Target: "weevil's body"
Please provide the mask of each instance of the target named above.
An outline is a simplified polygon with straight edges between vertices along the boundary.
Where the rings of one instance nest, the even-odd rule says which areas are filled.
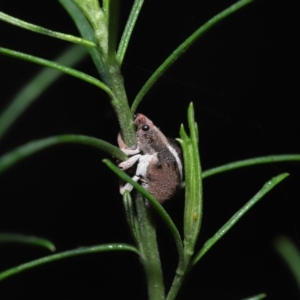
[[[121,169],[125,170],[131,167],[134,163],[138,162],[135,176],[132,179],[136,181],[140,181],[142,186],[147,190],[161,203],[173,197],[177,191],[182,180],[182,170],[181,151],[174,140],[166,138],[162,132],[145,116],[141,114],[137,114],[134,119],[134,123],[137,127],[136,136],[137,143],[135,147],[131,148],[126,147],[120,135],[118,138],[119,147],[125,154],[133,156],[126,161],[122,162],[119,166]],[[120,190],[121,194],[126,190],[132,191],[132,186],[129,184],[125,184]]]

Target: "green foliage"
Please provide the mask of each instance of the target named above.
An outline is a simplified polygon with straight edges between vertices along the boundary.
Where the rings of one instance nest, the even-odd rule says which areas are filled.
[[[197,249],[197,242],[200,231],[203,212],[202,180],[206,177],[238,168],[260,164],[300,160],[300,154],[260,157],[232,163],[202,172],[200,163],[198,126],[195,120],[193,104],[188,107],[188,119],[189,135],[181,125],[179,142],[183,151],[185,175],[185,204],[183,216],[183,237],[168,213],[152,195],[107,159],[102,160],[118,177],[132,185],[139,192],[134,200],[127,191],[122,197],[127,224],[136,246],[124,244],[110,244],[76,249],[44,257],[15,267],[0,273],[0,281],[11,276],[40,265],[73,256],[112,251],[131,251],[139,255],[145,271],[149,300],[165,299],[172,300],[176,298],[187,274],[193,267],[216,242],[227,233],[244,214],[267,193],[289,175],[285,173],[271,179],[204,244],[201,249]],[[19,116],[63,73],[76,77],[93,85],[105,92],[118,119],[125,143],[131,146],[135,145],[135,131],[132,120],[133,114],[147,92],[177,59],[205,33],[221,21],[253,1],[254,0],[241,0],[218,14],[201,26],[175,49],[150,77],[137,94],[130,108],[121,71],[121,67],[137,20],[143,5],[143,0],[135,0],[118,45],[119,2],[115,0],[103,0],[102,5],[96,0],[59,0],[74,21],[83,38],[56,32],[21,20],[0,12],[0,19],[11,24],[51,37],[86,46],[87,50],[74,46],[56,60],[52,61],[5,48],[0,48],[0,53],[50,68],[43,71],[23,88],[0,117],[0,138],[5,134]],[[102,140],[82,135],[59,135],[25,143],[0,157],[0,173],[10,168],[19,161],[48,147],[64,143],[76,143],[94,147],[111,155],[120,160],[126,160],[126,155],[114,146]],[[164,285],[163,276],[156,236],[156,230],[153,216],[154,212],[159,215],[169,229],[176,245],[178,256],[178,264],[171,287],[168,292]],[[0,234],[1,243],[16,242],[42,246],[54,252],[55,246],[47,240],[19,235]],[[72,68],[88,51],[94,63],[101,80]],[[261,294],[247,299],[263,299],[265,295]],[[154,210],[146,208],[145,197]],[[281,253],[286,252],[279,246]],[[290,247],[287,251],[292,251]]]
[[[19,273],[44,264],[63,259],[75,256],[88,254],[92,254],[100,252],[123,251],[130,251],[139,254],[138,250],[134,247],[130,245],[124,244],[102,244],[104,245],[99,245],[84,247],[55,254],[50,255],[39,259],[28,262],[4,271],[0,273],[0,281],[1,281]],[[20,240],[17,242],[21,242]]]
[[[55,245],[50,241],[43,238],[41,238],[33,236],[29,236],[18,234],[4,233],[0,233],[0,243],[20,243],[43,247],[53,252],[56,251]]]
[[[286,263],[293,275],[297,283],[298,288],[300,291],[300,254],[299,249],[296,248],[296,247],[288,238],[284,237],[280,237],[275,240],[275,246],[278,252],[282,257]]]

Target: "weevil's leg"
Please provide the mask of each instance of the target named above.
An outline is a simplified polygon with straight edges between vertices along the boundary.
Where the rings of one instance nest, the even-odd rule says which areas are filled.
[[[120,133],[119,132],[117,140],[120,150],[126,154],[126,155],[131,156],[139,153],[140,151],[135,145],[133,148],[127,147],[127,146],[124,142],[122,137]]]
[[[117,139],[118,145],[120,149],[125,148],[127,147],[123,140],[121,133],[118,133]]]
[[[123,195],[126,190],[130,192],[132,191],[133,187],[131,184],[127,183],[122,187],[120,189],[120,194]],[[136,175],[132,177],[132,181],[133,179],[136,183],[140,178],[140,177]]]
[[[126,170],[134,165],[139,159],[142,155],[140,154],[136,154],[138,155],[135,155],[131,157],[125,161],[121,162],[123,163],[118,164],[118,167],[122,170]]]

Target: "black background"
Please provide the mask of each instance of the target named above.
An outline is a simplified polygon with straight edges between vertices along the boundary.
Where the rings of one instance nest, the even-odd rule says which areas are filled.
[[[299,69],[296,65],[296,6],[292,1],[262,0],[250,5],[221,23],[202,38],[176,63],[145,97],[138,110],[148,116],[168,136],[177,137],[180,124],[185,123],[188,104],[193,101],[199,126],[202,166],[204,170],[236,160],[273,154],[300,153],[299,134],[299,93],[296,84]],[[223,239],[218,242],[190,274],[178,299],[237,299],[263,292],[268,293],[268,299],[297,299],[299,295],[294,279],[274,249],[273,240],[280,235],[286,235],[299,245],[299,190],[300,163],[282,163],[252,167],[218,175],[204,180],[204,215],[198,248],[244,204],[249,200],[268,179],[283,172],[288,172],[292,175],[272,191],[244,217]],[[114,242],[133,243],[126,227],[117,179],[100,161],[108,155],[88,147],[77,145],[61,145],[43,151],[27,159],[0,176],[0,230],[46,237],[55,243],[59,252],[83,246]],[[1,282],[1,299],[27,299],[34,296],[61,299],[118,299],[122,297],[129,299],[146,299],[146,288],[141,264],[134,254],[117,252],[76,257],[36,268]],[[70,76],[63,76],[36,101],[14,125],[2,141],[0,150],[2,154],[28,141],[53,135],[73,133],[94,136],[115,144],[118,131],[118,124],[106,95],[95,87]],[[176,46],[213,15],[230,5],[233,1],[161,1],[146,1],[124,61],[123,71],[128,98],[132,100],[144,82]],[[78,35],[76,28],[58,1],[0,1],[0,10],[16,17],[57,31]],[[68,47],[68,43],[27,31],[2,22],[0,26],[1,46],[52,60]],[[5,107],[20,88],[39,71],[42,67],[0,55],[1,111]],[[48,254],[46,250],[28,246],[1,245],[0,265],[3,270]],[[174,243],[163,223],[158,220],[158,232],[166,284],[170,286],[176,263],[176,252]],[[164,205],[177,224],[181,227],[184,192]],[[90,59],[86,58],[76,68],[97,77],[97,73]],[[121,12],[121,29],[124,25],[132,2],[125,0]]]

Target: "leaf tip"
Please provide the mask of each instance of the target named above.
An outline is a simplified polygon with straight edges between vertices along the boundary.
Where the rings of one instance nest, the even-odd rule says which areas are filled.
[[[52,244],[49,248],[50,251],[52,252],[56,252],[56,247],[53,245]]]
[[[183,140],[179,138],[174,139],[181,145],[183,144]]]

